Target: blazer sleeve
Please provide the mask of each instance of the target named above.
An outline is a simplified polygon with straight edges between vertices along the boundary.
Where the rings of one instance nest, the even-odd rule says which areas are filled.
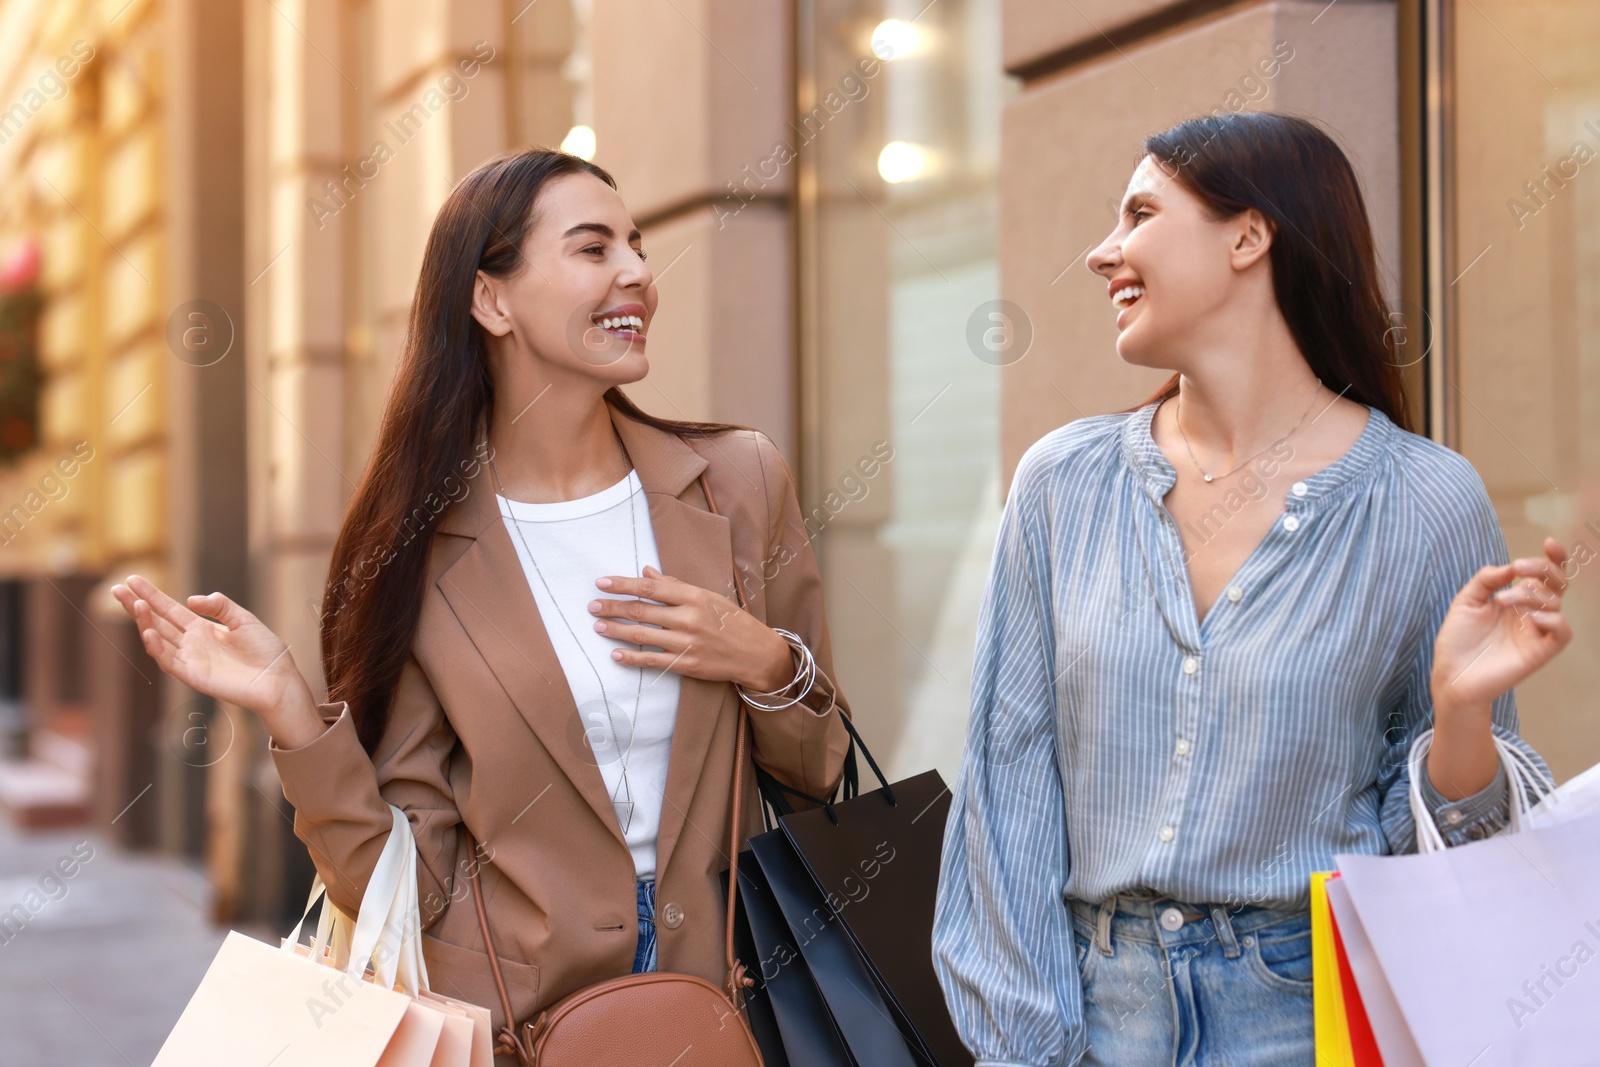
[[[839,785],[850,738],[838,715],[850,714],[849,706],[835,683],[830,641],[824,609],[822,580],[803,523],[792,475],[780,452],[765,434],[756,433],[761,483],[765,489],[767,518],[766,548],[758,576],[765,593],[766,624],[798,634],[812,652],[818,668],[812,692],[801,703],[780,711],[750,710],[754,760],[787,786],[817,797],[829,797]]]
[[[461,820],[449,781],[449,762],[457,738],[430,681],[413,655],[403,669],[383,735],[370,758],[361,745],[347,701],[318,705],[328,728],[312,741],[292,749],[268,743],[286,797],[295,808],[294,832],[307,847],[335,905],[355,914],[393,823],[388,804],[401,808],[410,822],[418,853],[418,889],[423,929],[428,929],[443,913],[450,898]]]

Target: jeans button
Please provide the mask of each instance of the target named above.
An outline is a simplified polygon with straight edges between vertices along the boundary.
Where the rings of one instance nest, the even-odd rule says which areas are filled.
[[[662,924],[671,929],[677,928],[682,922],[684,918],[684,911],[677,902],[669,902],[664,905],[660,916]]]
[[[1169,932],[1175,932],[1183,926],[1185,921],[1181,912],[1175,907],[1168,907],[1161,912],[1158,920],[1160,925]]]

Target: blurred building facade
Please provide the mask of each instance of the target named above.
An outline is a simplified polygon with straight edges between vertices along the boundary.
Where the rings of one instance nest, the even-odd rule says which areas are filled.
[[[1361,172],[1419,416],[1484,472],[1514,552],[1532,551],[1545,531],[1600,549],[1599,183],[1588,164],[1600,142],[1595,13],[1577,0],[1384,2],[1049,0],[465,0],[5,0],[0,23],[0,364],[0,403],[0,699],[12,752],[0,771],[0,802],[25,821],[89,818],[121,842],[204,859],[221,920],[281,915],[311,877],[255,720],[168,682],[105,590],[133,570],[178,593],[224,590],[282,634],[316,687],[322,587],[341,515],[373,442],[431,218],[456,179],[507,147],[564,143],[610,169],[645,236],[661,292],[649,377],[629,391],[648,410],[760,426],[791,458],[826,581],[838,667],[869,741],[895,774],[936,766],[953,779],[963,736],[974,624],[1006,481],[1025,446],[1064,421],[1137,404],[1160,380],[1115,359],[1113,318],[1082,256],[1110,230],[1143,135],[1207,110],[1280,109],[1323,120]],[[1564,777],[1600,759],[1600,729],[1581,701],[1600,679],[1600,598],[1585,568],[1572,589],[1578,648],[1523,690],[1524,729]]]

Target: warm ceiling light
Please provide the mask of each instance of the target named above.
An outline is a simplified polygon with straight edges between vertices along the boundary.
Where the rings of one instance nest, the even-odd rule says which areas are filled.
[[[579,157],[587,161],[592,161],[596,151],[597,143],[595,131],[591,127],[584,125],[575,125],[568,133],[560,145],[562,151]]]
[[[895,184],[917,179],[925,175],[929,168],[930,153],[922,146],[901,141],[893,141],[883,147],[878,158],[878,171],[884,181]]]
[[[898,19],[888,19],[879,23],[874,29],[871,36],[871,50],[881,60],[888,61],[909,57],[923,49],[924,34],[912,23]]]

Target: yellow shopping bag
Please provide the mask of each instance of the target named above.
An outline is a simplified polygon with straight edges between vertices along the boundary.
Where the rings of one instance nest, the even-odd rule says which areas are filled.
[[[1326,881],[1332,872],[1313,872],[1311,876],[1311,918],[1313,959],[1315,1044],[1318,1067],[1356,1067],[1333,934],[1333,921],[1327,898]]]

